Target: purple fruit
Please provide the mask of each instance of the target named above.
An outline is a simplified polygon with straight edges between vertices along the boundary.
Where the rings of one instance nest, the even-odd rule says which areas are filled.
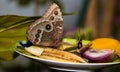
[[[101,63],[108,62],[112,62],[114,59],[115,55],[114,50],[96,50],[90,49],[86,51],[82,54],[83,56],[83,57],[87,58],[90,62]]]

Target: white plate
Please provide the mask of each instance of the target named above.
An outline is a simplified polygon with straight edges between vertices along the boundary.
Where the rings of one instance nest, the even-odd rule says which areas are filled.
[[[47,64],[45,65],[47,66],[54,69],[68,71],[72,71],[85,70],[94,70],[103,68],[108,67],[110,66],[111,68],[111,66],[120,64],[120,62],[105,63],[75,63],[65,62],[61,62],[50,60],[45,59],[37,57],[30,55],[25,54],[21,52],[16,49],[14,50],[21,55],[22,55],[28,58],[33,59],[33,60],[43,64]]]

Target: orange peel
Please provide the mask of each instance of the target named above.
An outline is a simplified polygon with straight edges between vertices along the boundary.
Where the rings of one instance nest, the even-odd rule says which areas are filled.
[[[98,38],[90,42],[92,43],[91,48],[93,49],[102,50],[103,49],[107,49],[114,50],[116,54],[120,55],[120,41],[117,40],[112,38]]]

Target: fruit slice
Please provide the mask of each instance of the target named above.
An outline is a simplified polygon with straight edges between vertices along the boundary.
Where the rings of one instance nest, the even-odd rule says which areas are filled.
[[[63,41],[61,41],[69,44],[76,45],[77,40],[76,39],[68,38],[63,38]],[[91,41],[87,40],[82,40],[82,44],[85,45],[86,45]]]
[[[82,63],[87,63],[83,58],[72,53],[71,53],[64,51],[59,50],[51,48],[46,47],[48,48],[46,48],[34,46],[30,46],[30,47],[24,49],[27,51],[32,54],[37,56],[43,58],[56,61],[69,62]]]

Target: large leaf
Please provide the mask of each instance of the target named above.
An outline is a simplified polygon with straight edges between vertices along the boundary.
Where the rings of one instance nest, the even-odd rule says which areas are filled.
[[[20,28],[22,26],[23,28],[26,24],[27,26],[29,22],[30,23],[34,21],[36,19],[40,17],[27,17],[23,16],[9,15],[3,15],[5,16],[0,16],[0,32],[10,29],[16,27]]]
[[[13,57],[15,45],[19,40],[25,40],[26,38],[26,30],[29,25],[36,19],[39,17],[32,17],[18,16],[12,15],[8,15],[6,16],[0,16],[0,60],[11,60]]]
[[[18,42],[20,40],[26,40],[26,30],[31,23],[35,20],[39,18],[40,18],[40,16],[36,17],[38,16],[34,17],[21,16],[13,15],[2,15],[4,16],[0,16],[0,60],[12,60],[13,58],[14,50],[15,46]],[[62,15],[72,15],[76,13],[74,13],[65,13]]]

